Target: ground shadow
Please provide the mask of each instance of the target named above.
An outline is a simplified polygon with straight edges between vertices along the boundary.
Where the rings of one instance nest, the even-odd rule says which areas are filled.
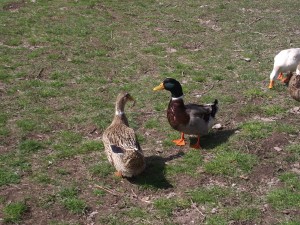
[[[165,189],[172,188],[173,186],[165,177],[165,162],[181,157],[181,156],[185,154],[183,152],[179,152],[179,153],[170,156],[166,158],[164,158],[160,156],[153,156],[145,157],[146,163],[146,167],[144,172],[138,176],[133,178],[129,178],[128,181],[135,184],[161,189]]]
[[[232,129],[228,130],[222,130],[214,131],[205,136],[201,137],[200,138],[200,144],[202,148],[208,149],[212,149],[222,144],[227,142],[230,136],[231,136],[235,133],[237,129]],[[196,142],[198,140],[194,137],[190,137],[190,143],[192,144]]]

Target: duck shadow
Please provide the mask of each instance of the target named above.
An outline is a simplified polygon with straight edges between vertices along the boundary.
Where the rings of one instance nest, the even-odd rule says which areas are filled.
[[[235,134],[235,133],[237,129],[231,129],[227,130],[220,130],[212,132],[205,136],[201,137],[200,138],[200,144],[202,148],[207,149],[212,149],[227,142],[229,138],[230,137]],[[196,142],[197,140],[198,139],[194,137],[190,137],[190,141],[192,144]]]
[[[152,155],[154,156],[145,157],[146,163],[146,167],[143,173],[136,177],[126,179],[130,182],[134,184],[146,186],[144,187],[151,187],[159,189],[166,189],[171,188],[174,186],[166,179],[165,174],[165,163],[176,158],[183,157],[181,156],[185,154],[182,152],[177,153],[177,154],[164,158],[160,156]]]

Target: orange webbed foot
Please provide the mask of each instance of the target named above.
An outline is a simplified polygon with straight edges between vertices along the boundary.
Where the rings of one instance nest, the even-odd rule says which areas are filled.
[[[281,73],[279,74],[277,79],[280,80],[285,79],[283,77],[283,73]]]
[[[197,143],[193,145],[190,145],[191,148],[197,149],[201,149],[201,147],[199,143]]]
[[[192,148],[197,149],[201,149],[200,142],[200,136],[198,136],[197,141],[195,144],[189,146]]]
[[[291,73],[287,75],[287,77],[282,79],[281,81],[286,84],[289,83],[290,80],[293,74]]]
[[[178,146],[184,146],[185,144],[185,140],[183,139],[176,139],[178,140],[173,140],[174,143]]]
[[[184,134],[185,133],[181,133],[181,138],[176,140],[173,140],[174,143],[178,146],[184,146],[185,145]]]
[[[122,177],[122,172],[121,171],[117,171],[113,174],[117,177],[123,178]]]
[[[274,86],[274,82],[275,84],[274,80],[271,80],[269,84],[269,87],[267,88],[272,89]]]

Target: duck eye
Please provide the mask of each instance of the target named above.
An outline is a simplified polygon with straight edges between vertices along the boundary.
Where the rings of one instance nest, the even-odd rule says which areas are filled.
[[[174,84],[172,83],[165,83],[165,85],[164,83],[165,89],[169,90],[173,88],[174,86]]]

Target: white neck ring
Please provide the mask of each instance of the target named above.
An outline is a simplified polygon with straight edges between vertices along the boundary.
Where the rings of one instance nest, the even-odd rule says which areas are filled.
[[[172,101],[177,100],[183,99],[183,95],[179,97],[174,98],[176,97],[172,97]]]
[[[122,111],[117,111],[116,110],[115,115],[123,115],[125,113]]]

